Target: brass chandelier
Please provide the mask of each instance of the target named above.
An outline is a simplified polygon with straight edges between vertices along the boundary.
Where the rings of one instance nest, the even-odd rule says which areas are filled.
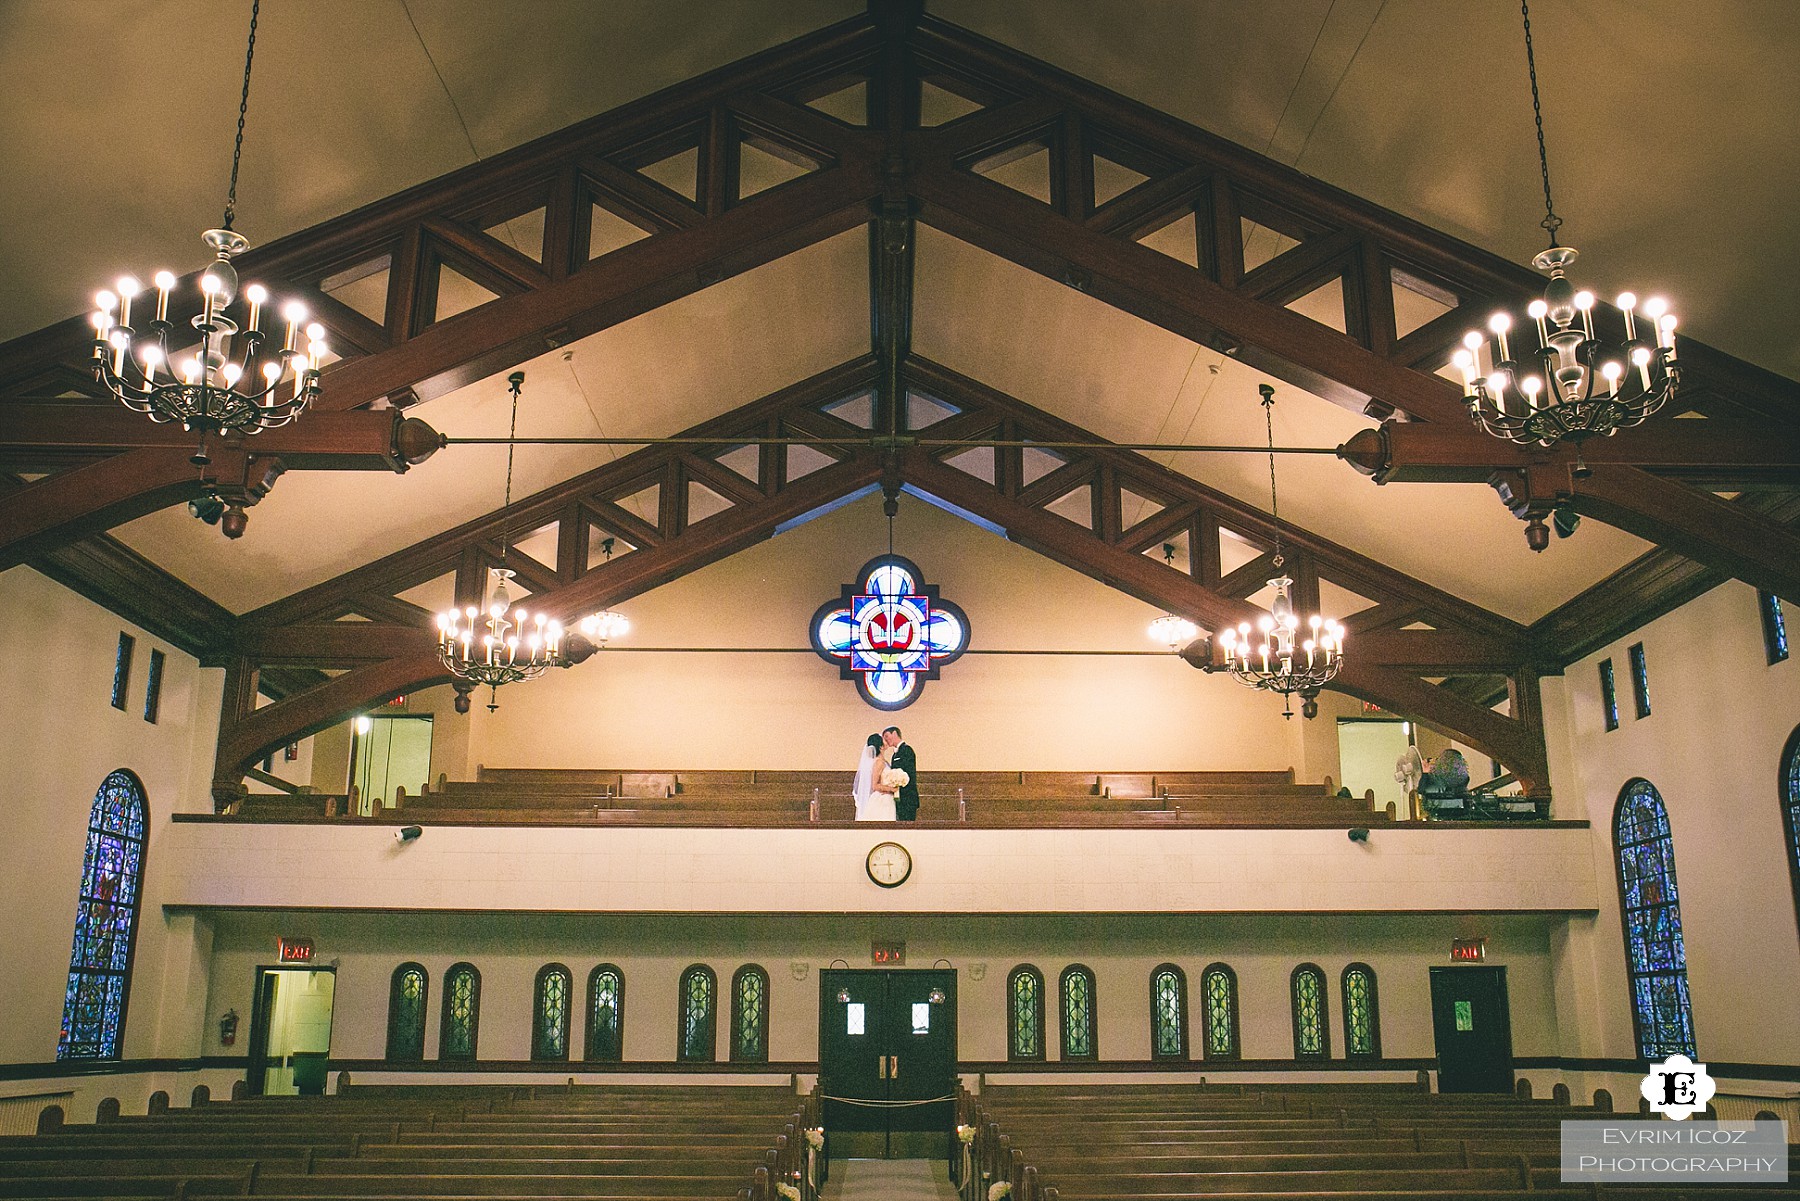
[[[489,712],[497,710],[497,688],[504,685],[537,678],[553,667],[569,667],[584,660],[629,629],[629,622],[620,612],[604,611],[583,617],[573,635],[543,609],[533,613],[511,601],[509,583],[517,574],[506,566],[509,539],[501,537],[500,565],[491,571],[494,587],[483,606],[453,607],[436,615],[439,660],[457,683],[457,712],[468,712],[468,691],[483,686],[490,688]],[[518,406],[526,373],[516,370],[508,378],[512,404],[503,513],[510,506],[515,452]]]
[[[204,232],[202,239],[216,257],[198,277],[198,310],[188,322],[198,341],[190,342],[171,315],[171,297],[180,282],[170,270],[153,274],[154,303],[137,277],[127,274],[95,297],[93,360],[96,378],[119,402],[157,422],[176,422],[201,436],[192,462],[203,469],[211,462],[206,450],[209,435],[258,432],[291,423],[318,397],[321,360],[328,353],[322,325],[307,322],[307,309],[297,301],[278,302],[258,283],[245,287],[239,304],[239,278],[231,260],[250,246],[247,239],[232,228],[259,9],[260,0],[253,4],[229,188],[221,227]],[[286,331],[278,340],[274,336],[276,312]]]
[[[1284,717],[1292,717],[1292,699],[1297,693],[1302,699],[1302,711],[1305,718],[1317,716],[1317,693],[1340,673],[1343,663],[1345,632],[1341,624],[1315,613],[1302,620],[1291,598],[1292,579],[1283,570],[1272,422],[1274,387],[1259,384],[1268,435],[1268,451],[1275,544],[1272,564],[1277,574],[1266,582],[1275,591],[1269,612],[1254,625],[1246,621],[1218,633],[1226,670],[1244,685],[1281,694],[1284,701]]]
[[[1578,251],[1559,242],[1560,219],[1553,207],[1527,0],[1521,4],[1546,214],[1542,223],[1551,245],[1532,259],[1534,267],[1550,275],[1543,295],[1528,304],[1524,323],[1503,311],[1493,314],[1485,331],[1470,330],[1452,359],[1463,375],[1465,399],[1473,422],[1488,433],[1520,445],[1552,446],[1565,441],[1577,446],[1576,475],[1589,474],[1579,455],[1580,442],[1639,424],[1663,407],[1678,389],[1679,375],[1674,336],[1677,320],[1664,299],[1656,296],[1642,303],[1629,291],[1616,298],[1623,326],[1611,328],[1590,290],[1577,290],[1566,274]]]

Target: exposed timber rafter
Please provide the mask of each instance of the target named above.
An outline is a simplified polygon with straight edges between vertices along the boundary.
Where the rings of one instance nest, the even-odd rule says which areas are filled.
[[[1030,481],[1021,446],[994,448],[987,477],[970,473],[957,448],[896,447],[882,432],[850,425],[829,412],[837,402],[876,387],[882,364],[872,355],[696,427],[685,436],[718,440],[712,446],[654,446],[244,616],[228,658],[252,670],[272,667],[349,668],[344,674],[276,705],[229,714],[221,741],[214,792],[229,799],[246,767],[268,752],[395,693],[445,680],[434,652],[428,614],[398,594],[453,573],[460,601],[475,600],[500,543],[557,525],[558,563],[539,562],[515,550],[508,561],[533,593],[532,607],[566,618],[619,601],[708,564],[888,477],[1007,530],[1014,539],[1116,588],[1192,617],[1210,629],[1256,617],[1257,562],[1234,574],[1219,571],[1220,538],[1267,548],[1276,530],[1268,515],[1131,452],[1106,449],[1064,454],[1064,465]],[[1351,617],[1360,652],[1341,689],[1441,728],[1506,762],[1536,791],[1544,786],[1541,730],[1534,720],[1503,716],[1423,680],[1426,674],[1502,675],[1535,686],[1536,659],[1523,627],[1302,531],[1283,530],[1291,568],[1313,597],[1326,581],[1368,597],[1371,607]],[[945,412],[924,429],[929,438],[1095,442],[1093,435],[936,365],[912,358],[898,383],[939,403]],[[760,454],[754,480],[741,472],[726,496],[721,461],[751,437],[785,434],[841,440],[840,461],[789,480],[783,455]],[[728,503],[722,511],[688,524],[686,506],[691,484],[702,484]],[[1172,538],[1189,544],[1188,571],[1162,563],[1159,545]],[[629,549],[597,565],[591,553],[596,535],[613,536]]]
[[[1266,514],[1130,451],[1059,452],[1066,464],[1028,483],[1019,447],[1000,447],[991,460],[969,461],[961,451],[907,450],[900,471],[908,485],[1005,530],[1008,537],[1115,588],[1193,620],[1209,632],[1261,617],[1265,611],[1246,599],[1265,579],[1260,558],[1227,575],[1219,575],[1216,547],[1221,528],[1240,539],[1272,546],[1276,527]],[[1316,605],[1322,579],[1367,597],[1371,607],[1349,618],[1355,650],[1332,688],[1384,706],[1466,741],[1508,765],[1534,794],[1547,788],[1547,761],[1536,697],[1537,677],[1545,667],[1523,627],[1303,531],[1282,527],[1283,544],[1304,603]],[[944,423],[996,431],[1006,440],[1097,442],[1092,434],[943,368],[914,358],[908,369],[908,385],[961,411]],[[1470,674],[1507,676],[1521,698],[1506,716],[1429,682],[1423,676]],[[1163,510],[1125,528],[1123,496],[1148,498]],[[1186,571],[1161,562],[1158,543],[1174,536],[1187,542]],[[1204,641],[1190,648],[1187,657],[1201,667],[1213,664],[1212,648]]]
[[[1515,301],[1540,285],[1533,273],[1344,193],[1191,126],[922,13],[910,0],[876,1],[869,12],[251,252],[242,269],[308,295],[347,357],[326,370],[324,410],[425,400],[863,222],[874,212],[876,348],[897,372],[905,352],[908,257],[881,270],[882,247],[916,214],[942,229],[1354,409],[1466,428],[1456,389],[1435,375],[1463,330],[1496,300]],[[0,557],[19,541],[38,551],[187,497],[192,487],[135,449],[26,502],[17,531],[0,524]],[[1800,415],[1800,386],[1685,339],[1682,408],[1791,423]],[[89,331],[77,318],[0,347],[0,405],[83,390]],[[1736,572],[1769,556],[1715,553],[1682,490],[1620,487],[1587,505],[1589,512]],[[1663,475],[1730,490],[1781,482],[1786,463],[1727,463],[1719,453],[1672,459],[1658,450]],[[1042,147],[1049,151],[1048,204],[981,177],[979,168]],[[801,177],[753,196],[739,195],[739,146],[766,147],[806,169]],[[919,81],[926,78],[967,96],[979,111],[935,128],[919,128]],[[373,316],[351,308],[327,291],[335,278],[381,269],[389,276],[385,306]],[[451,269],[495,293],[494,301],[438,319],[438,282]],[[857,80],[869,86],[865,124],[859,127],[806,107],[810,101]],[[1394,288],[1402,284],[1440,298],[1448,311],[1403,335],[1395,323]],[[1289,250],[1246,271],[1240,221],[1251,221],[1294,240]],[[1334,280],[1343,295],[1342,333],[1286,307]],[[648,236],[594,257],[593,214],[612,214]],[[697,164],[687,196],[643,174],[659,160],[692,150]],[[1144,175],[1141,184],[1104,199],[1094,192],[1098,156]],[[542,212],[542,247],[511,247],[493,232],[508,219]],[[1138,241],[1189,219],[1195,236],[1187,262]],[[249,460],[232,467],[230,485],[253,500],[280,474]],[[49,511],[66,498],[77,506],[60,526]]]

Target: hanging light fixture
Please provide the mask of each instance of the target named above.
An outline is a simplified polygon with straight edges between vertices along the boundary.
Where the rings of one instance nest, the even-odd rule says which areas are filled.
[[[1679,379],[1674,333],[1678,322],[1665,299],[1655,296],[1642,303],[1628,291],[1615,302],[1622,316],[1622,338],[1597,325],[1595,293],[1577,289],[1566,274],[1578,251],[1559,242],[1560,219],[1553,207],[1527,0],[1521,5],[1546,211],[1542,224],[1551,245],[1532,259],[1534,267],[1550,275],[1543,296],[1527,305],[1525,323],[1503,311],[1493,314],[1485,331],[1470,330],[1452,360],[1463,374],[1465,397],[1472,420],[1488,433],[1520,445],[1552,446],[1564,440],[1577,446],[1576,475],[1589,474],[1578,453],[1582,440],[1638,425],[1660,409],[1676,392]]]
[[[624,614],[610,610],[603,610],[584,617],[578,625],[581,635],[598,648],[604,648],[608,642],[629,632],[630,623]],[[605,562],[609,562],[614,548],[614,538],[608,537],[601,542]]]
[[[1317,692],[1340,673],[1343,661],[1345,631],[1340,624],[1315,613],[1303,620],[1294,607],[1290,590],[1294,581],[1282,571],[1283,563],[1272,428],[1273,386],[1259,385],[1268,436],[1268,454],[1275,542],[1272,564],[1277,574],[1267,581],[1275,594],[1268,613],[1254,627],[1247,621],[1219,633],[1226,671],[1245,685],[1282,694],[1285,707],[1284,717],[1292,717],[1291,699],[1296,693],[1302,697],[1305,718],[1317,716]]]
[[[467,712],[467,692],[477,686],[490,687],[489,712],[496,711],[498,686],[537,678],[552,667],[567,667],[584,660],[609,639],[623,634],[630,626],[623,615],[608,611],[590,615],[577,624],[582,637],[566,639],[563,625],[540,609],[534,614],[512,602],[508,582],[517,574],[506,567],[508,540],[501,537],[500,565],[491,572],[495,585],[484,606],[454,607],[437,615],[438,651],[441,663],[458,682],[457,710]],[[508,377],[512,406],[508,448],[504,508],[510,508],[518,409],[525,373],[519,370]]]
[[[1177,653],[1197,636],[1198,628],[1193,622],[1172,613],[1166,613],[1149,623],[1148,632],[1149,637],[1168,646],[1171,653]],[[1165,543],[1163,548],[1165,564],[1172,568],[1176,546],[1172,543]]]
[[[217,257],[198,277],[198,310],[190,322],[198,341],[190,344],[170,316],[170,300],[178,282],[172,271],[158,270],[151,279],[156,292],[152,317],[141,320],[150,303],[140,280],[128,274],[95,297],[93,362],[97,379],[118,401],[158,422],[178,422],[201,437],[192,461],[203,469],[210,461],[206,448],[208,435],[238,432],[253,434],[294,421],[318,395],[319,368],[327,350],[322,325],[307,322],[307,309],[297,301],[278,302],[258,283],[244,287],[239,305],[239,279],[231,260],[250,246],[233,224],[260,0],[253,4],[230,179],[222,226],[205,232],[201,239]],[[285,324],[285,336],[275,342],[276,312]],[[134,325],[133,307],[138,307],[140,325]]]

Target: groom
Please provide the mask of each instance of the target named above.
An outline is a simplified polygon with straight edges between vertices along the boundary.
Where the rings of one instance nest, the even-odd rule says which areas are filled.
[[[908,781],[899,791],[896,797],[896,814],[899,821],[916,821],[920,801],[917,776],[916,758],[913,748],[903,742],[899,728],[891,726],[884,730],[882,736],[884,745],[892,750],[891,767],[907,773]]]

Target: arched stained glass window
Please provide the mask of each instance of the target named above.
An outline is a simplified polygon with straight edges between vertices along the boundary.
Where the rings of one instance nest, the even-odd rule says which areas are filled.
[[[1033,965],[1023,964],[1014,968],[1007,978],[1008,1016],[1008,1060],[1043,1060],[1046,1056],[1043,1028],[1045,1011],[1043,976]]]
[[[1083,964],[1072,964],[1063,971],[1059,982],[1061,1029],[1061,1060],[1092,1060],[1097,1058],[1096,984],[1093,972]]]
[[[1797,727],[1789,739],[1784,750],[1780,768],[1780,784],[1787,853],[1794,893],[1797,920],[1800,920],[1800,727]]]
[[[471,963],[456,963],[446,972],[439,1049],[439,1060],[458,1061],[473,1061],[476,1057],[478,1034],[481,978],[478,971]]]
[[[678,1060],[682,1062],[713,1062],[716,1058],[716,976],[710,968],[702,964],[693,964],[683,971],[679,981],[678,1045]]]
[[[1164,963],[1153,969],[1150,978],[1151,1040],[1151,1057],[1155,1060],[1185,1060],[1189,1058],[1187,1023],[1186,977],[1182,969],[1171,963]]]
[[[1237,980],[1234,970],[1222,962],[1214,962],[1204,970],[1201,978],[1204,1021],[1204,1057],[1209,1060],[1237,1060],[1240,1056]]]
[[[593,968],[588,978],[588,1000],[586,1030],[585,1057],[589,1062],[621,1062],[623,1057],[623,1001],[624,983],[621,970],[614,964],[604,963]]]
[[[768,1062],[769,991],[769,976],[763,968],[753,963],[738,968],[732,979],[732,1031],[730,1055],[731,1062]]]
[[[120,770],[107,774],[96,794],[90,814],[57,1059],[115,1059],[120,1058],[138,916],[147,834],[147,802],[141,782],[131,771]]]
[[[1290,978],[1294,1050],[1295,1059],[1330,1058],[1328,1018],[1328,1006],[1324,973],[1316,964],[1305,963],[1295,968]]]
[[[1615,809],[1614,826],[1625,947],[1639,1057],[1657,1062],[1676,1052],[1696,1057],[1672,837],[1665,806],[1656,789],[1645,779],[1633,779],[1623,788]]]
[[[1341,977],[1341,987],[1344,1018],[1345,1052],[1347,1058],[1380,1058],[1380,1038],[1377,983],[1374,971],[1368,964],[1352,963],[1345,968]]]
[[[392,974],[390,988],[386,1058],[391,1061],[416,1061],[423,1060],[428,991],[428,976],[422,965],[410,962],[399,965]]]
[[[537,1060],[565,1060],[569,1058],[570,1002],[572,975],[567,967],[559,963],[551,963],[540,969],[535,979],[532,1033],[532,1059]]]

